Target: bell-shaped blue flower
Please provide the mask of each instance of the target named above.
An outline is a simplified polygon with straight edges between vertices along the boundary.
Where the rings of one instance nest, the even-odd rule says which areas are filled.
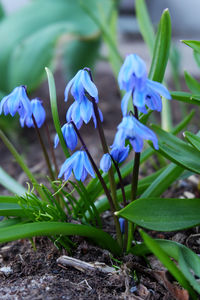
[[[31,106],[30,101],[27,95],[26,88],[25,86],[20,86],[18,87],[17,87],[8,95],[3,98],[0,103],[0,114],[4,113],[5,115],[10,114],[13,116],[18,112],[21,118],[22,116],[22,119],[25,115],[30,116],[32,115],[32,110]]]
[[[114,160],[118,163],[120,163],[124,161],[127,157],[129,153],[129,145],[126,147],[113,147],[110,153],[110,154]]]
[[[129,54],[126,58],[120,70],[118,78],[118,82],[120,87],[120,89],[124,90],[127,92],[132,91],[136,89],[142,90],[145,84],[145,83],[147,76],[146,66],[144,62],[138,55],[134,54]]]
[[[67,122],[73,121],[77,127],[78,129],[82,126],[83,122],[87,124],[90,120],[92,117],[95,126],[96,128],[96,119],[92,103],[85,97],[84,97],[80,103],[76,101],[70,106],[66,114],[66,118]],[[102,113],[99,108],[99,110],[100,120],[103,121],[103,117]]]
[[[107,153],[103,155],[100,161],[100,168],[103,172],[107,173],[111,166],[111,157],[109,153]]]
[[[65,94],[65,101],[69,100],[68,99],[69,91],[71,91],[71,93],[74,99],[79,103],[87,97],[87,93],[88,94],[96,100],[97,103],[98,101],[98,91],[95,85],[92,81],[88,72],[86,69],[82,69],[84,70],[79,70],[77,74],[73,77],[67,85],[65,89],[64,96]]]
[[[66,182],[67,181],[71,175],[73,170],[73,172],[75,177],[78,180],[84,181],[86,179],[87,175],[88,174],[89,174],[93,177],[95,177],[95,174],[92,167],[87,155],[86,152],[82,151],[76,151],[71,157],[67,158],[67,159],[62,166],[60,172],[58,176],[58,178],[61,178],[64,174],[64,178]]]
[[[62,126],[61,130],[66,144],[69,149],[73,151],[76,148],[78,140],[77,137],[77,135],[72,124],[66,123],[66,124]],[[59,142],[59,138],[57,133],[54,139],[54,148],[56,148]]]
[[[116,148],[125,147],[125,143],[126,139],[128,139],[132,146],[136,153],[137,152],[141,152],[143,147],[143,141],[146,140],[151,140],[155,149],[158,150],[158,141],[156,136],[154,132],[140,122],[133,116],[126,116],[125,118],[124,116],[122,121],[118,126],[118,130],[115,136],[114,142],[112,146],[111,147],[113,148],[118,147]]]
[[[161,83],[150,80],[147,78],[146,67],[144,61],[140,57],[135,54],[130,54],[132,55],[127,56],[120,70],[118,80],[120,88],[126,91],[121,103],[121,107],[123,116],[127,116],[127,111],[129,99],[132,97],[133,101],[133,105],[134,105],[138,108],[141,113],[147,113],[146,106],[153,110],[162,111],[162,101],[160,95],[170,100],[171,96],[169,92]]]
[[[42,101],[41,101],[37,98],[30,101],[31,104],[32,114],[34,117],[38,128],[40,128],[43,124],[45,120],[46,116],[46,113],[42,104]],[[32,127],[35,127],[33,121],[32,116],[26,115],[24,117],[20,117],[20,123],[23,128],[25,124],[28,128]]]
[[[122,234],[126,233],[125,232],[125,219],[120,217],[119,219],[120,229]]]

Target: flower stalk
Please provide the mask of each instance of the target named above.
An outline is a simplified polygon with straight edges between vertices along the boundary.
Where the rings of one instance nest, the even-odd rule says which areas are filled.
[[[93,168],[99,179],[109,202],[111,210],[113,216],[116,229],[117,237],[118,242],[121,247],[122,245],[122,238],[119,221],[117,216],[113,213],[116,211],[113,203],[113,199],[112,198],[105,182],[99,171],[99,170],[90,153],[80,134],[80,133],[75,124],[72,120],[71,123],[72,124],[77,135],[91,163]]]
[[[47,152],[47,151],[42,138],[38,127],[35,119],[34,115],[32,115],[32,118],[36,132],[42,149],[45,160],[46,161],[50,176],[51,180],[55,180],[55,178],[51,165],[48,153]]]

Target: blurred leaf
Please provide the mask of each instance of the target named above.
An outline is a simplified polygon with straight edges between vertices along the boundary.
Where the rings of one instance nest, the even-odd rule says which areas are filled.
[[[5,188],[13,193],[13,194],[22,195],[26,193],[26,189],[19,183],[13,178],[10,176],[9,176],[7,172],[5,172],[0,166],[0,184],[5,187]]]
[[[164,231],[170,231],[181,230],[195,226],[198,226],[200,223],[200,199],[192,199],[158,198],[141,198],[131,203],[124,208],[117,212],[117,215],[126,219],[140,226],[151,230]]]
[[[52,57],[54,53],[55,43],[59,35],[64,33],[77,38],[95,37],[99,34],[99,30],[94,22],[88,16],[82,8],[79,0],[70,1],[70,0],[36,0],[31,2],[15,13],[3,19],[0,25],[0,38],[3,42],[3,46],[0,50],[0,69],[1,75],[0,88],[4,91],[8,91],[18,83],[26,84],[30,82],[34,82],[33,77],[37,82],[41,81],[44,72],[37,78],[39,70],[43,70],[46,65],[50,65]],[[102,9],[104,9],[105,18],[109,16],[111,7],[111,1],[107,0],[87,0],[87,4],[95,13],[99,18],[97,7],[101,4]],[[15,82],[18,71],[22,80],[27,79],[20,83],[20,78]],[[10,75],[13,81],[10,84]],[[28,57],[28,53],[33,54]],[[18,70],[15,71],[16,65]],[[33,70],[37,67],[37,70]]]
[[[159,150],[157,150],[157,151],[170,160],[178,165],[179,165],[184,168],[194,172],[200,174],[200,168],[199,151],[198,151],[190,145],[187,143],[176,137],[172,134],[162,130],[162,129],[157,126],[153,125],[152,124],[152,128],[157,135],[158,136],[159,146]]]
[[[162,82],[169,57],[170,46],[171,38],[171,22],[170,15],[168,9],[165,9],[161,17],[158,29],[156,36],[156,40],[155,40],[153,56],[151,67],[149,73],[149,78],[155,81]]]
[[[191,104],[200,105],[200,95],[194,95],[190,93],[185,92],[173,91],[174,92],[170,92],[172,98],[183,102]]]
[[[170,55],[170,63],[171,71],[173,79],[173,83],[174,83],[176,89],[179,90],[181,89],[180,76],[180,67],[181,55],[180,51],[177,46],[176,48],[175,42],[171,44]]]
[[[184,136],[189,143],[199,151],[200,151],[200,137],[190,132],[186,131],[185,133],[184,131]]]
[[[200,53],[200,41],[190,40],[182,40],[182,42],[190,47],[194,50]]]
[[[101,43],[101,39],[99,38],[95,38],[97,39],[79,40],[74,40],[67,44],[63,52],[63,66],[64,72],[67,76],[67,80],[68,80],[74,76],[78,70],[85,68],[83,67],[88,67],[91,69],[93,68],[95,61],[98,55],[99,47]]]
[[[184,71],[184,75],[187,86],[192,93],[195,94],[200,94],[200,83],[195,79],[186,71]]]
[[[5,15],[4,7],[3,6],[1,2],[0,5],[0,22],[4,19]]]
[[[115,255],[120,255],[121,251],[117,243],[110,235],[103,231],[94,227],[84,225],[67,223],[55,222],[38,222],[34,223],[31,223],[19,225],[9,226],[10,227],[0,229],[0,242],[5,242],[20,239],[26,238],[30,238],[34,236],[44,236],[61,235],[66,236],[77,235],[86,237],[90,238],[103,248],[109,250]]]
[[[156,243],[171,257],[175,259],[178,263],[180,268],[184,275],[196,291],[200,293],[200,285],[195,279],[194,275],[200,277],[200,259],[198,255],[196,254],[191,250],[185,246],[176,242],[172,241],[165,240],[161,240],[155,239]],[[149,254],[152,251],[143,243],[139,245],[137,245],[132,248],[130,252],[135,255],[142,256]]]
[[[156,240],[152,239],[151,237],[141,230],[140,233],[144,241],[144,242],[149,249],[162,263],[169,271],[174,277],[181,285],[183,287],[189,292],[192,297],[192,299],[197,299],[197,297],[187,280],[184,273],[180,271],[180,270],[176,265],[171,259],[165,249],[161,248],[159,244]]]
[[[110,61],[115,77],[117,78],[119,71],[120,68],[123,62],[123,60],[118,50],[117,43],[117,34],[116,30],[117,26],[116,27],[117,21],[117,6],[116,8],[117,3],[114,1],[110,1],[111,4],[112,2],[112,7],[111,12],[108,18],[106,18],[105,12],[105,8],[103,8],[102,2],[97,5],[98,16],[94,9],[86,3],[86,1],[81,0],[81,4],[83,8],[88,15],[94,22],[101,31],[102,36],[104,41],[108,48],[109,61]]]
[[[193,52],[194,58],[199,68],[200,68],[200,52],[198,52],[194,50]]]
[[[9,85],[8,87],[10,91],[16,86],[24,84],[28,86],[28,90],[30,91],[34,89],[41,83],[44,78],[44,67],[48,65],[55,55],[55,50],[56,42],[59,36],[69,30],[69,26],[63,22],[64,23],[52,25],[33,34],[29,37],[20,42],[13,51],[10,58],[10,62],[8,67]]]
[[[142,35],[144,40],[148,47],[151,54],[153,54],[154,45],[155,37],[153,26],[148,13],[146,5],[145,0],[136,0],[135,4],[136,14],[137,20],[139,25],[140,31]]]

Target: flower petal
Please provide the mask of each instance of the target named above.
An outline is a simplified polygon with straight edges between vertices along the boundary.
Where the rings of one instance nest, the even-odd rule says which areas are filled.
[[[87,91],[90,96],[96,99],[97,98],[98,100],[98,91],[95,84],[92,81],[89,74],[86,70],[83,70],[82,74],[81,72],[81,81],[85,90]]]
[[[100,161],[100,168],[103,172],[107,173],[111,166],[111,157],[109,153],[107,153],[103,155]]]
[[[123,98],[122,97],[121,108],[123,116],[126,116],[127,114],[127,110],[130,97],[131,97],[132,91],[130,91],[126,93],[125,94]]]
[[[165,86],[158,82],[153,81],[149,79],[147,79],[147,86],[154,91],[158,92],[157,93],[170,100],[171,98],[171,96],[169,92]]]

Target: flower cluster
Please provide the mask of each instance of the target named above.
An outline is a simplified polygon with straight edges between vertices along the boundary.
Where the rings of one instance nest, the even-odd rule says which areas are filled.
[[[75,101],[69,108],[67,112],[66,117],[67,122],[73,121],[79,130],[81,126],[82,126],[83,122],[87,124],[92,117],[96,128],[96,117],[94,112],[93,105],[89,98],[93,99],[98,104],[98,91],[95,85],[92,81],[89,74],[86,68],[79,71],[71,80],[67,85],[64,93],[66,102],[68,100],[69,90],[75,100]],[[99,110],[100,119],[103,121],[103,117],[101,111]]]
[[[152,141],[154,148],[158,150],[158,143],[157,138],[153,131],[139,121],[137,114],[135,116],[127,111],[129,100],[132,96],[133,106],[141,112],[146,113],[148,108],[154,110],[161,111],[162,107],[162,103],[161,96],[171,100],[170,94],[167,89],[161,84],[148,79],[145,63],[140,57],[135,54],[127,55],[119,73],[118,80],[120,88],[126,92],[121,103],[123,118],[117,128],[117,132],[109,152],[104,154],[100,162],[100,167],[105,173],[109,170],[113,161],[118,164],[122,163],[127,157],[130,151],[130,146],[125,144],[127,140],[137,154],[142,151],[144,140],[148,140]],[[97,117],[103,122],[103,116],[97,105],[98,101],[98,90],[92,79],[90,69],[84,68],[77,73],[66,86],[64,95],[67,102],[70,92],[73,97],[74,101],[70,106],[66,114],[67,123],[61,128],[62,133],[67,147],[73,152],[76,147],[78,142],[79,130],[83,123],[87,124],[92,118],[96,128],[97,121]],[[41,101],[38,99],[29,100],[25,86],[18,86],[10,94],[2,99],[0,103],[0,114],[4,113],[5,115],[10,114],[13,116],[18,112],[21,126],[34,127],[35,123],[39,129],[44,122],[46,115]],[[66,160],[62,166],[59,174],[59,178],[63,176],[66,181],[73,172],[76,179],[84,181],[87,175],[95,176],[91,163],[86,152],[81,150],[75,152]],[[54,147],[56,148],[59,142],[59,138],[56,134],[54,141]],[[85,150],[85,145],[82,143]]]
[[[126,91],[126,92],[122,100],[121,107],[123,115],[124,116],[128,115],[127,114],[128,103],[131,96],[133,100],[133,105],[137,107],[140,112],[145,113],[147,112],[146,107],[150,108],[151,110],[155,110],[160,112],[162,109],[162,101],[160,95],[167,99],[171,99],[170,93],[168,91],[163,85],[158,82],[153,81],[147,78],[147,73],[145,64],[143,60],[136,54],[132,54],[127,56],[124,62],[119,73],[118,80],[119,85],[121,89]]]
[[[4,113],[6,115],[11,114],[9,115],[13,116],[17,113],[19,114],[20,118],[20,123],[23,128],[25,124],[28,127],[34,127],[33,116],[38,127],[39,128],[42,126],[45,120],[46,116],[46,114],[41,101],[37,98],[30,101],[27,95],[26,87],[24,86],[19,86],[14,89],[11,93],[3,98],[0,103],[0,114]]]

